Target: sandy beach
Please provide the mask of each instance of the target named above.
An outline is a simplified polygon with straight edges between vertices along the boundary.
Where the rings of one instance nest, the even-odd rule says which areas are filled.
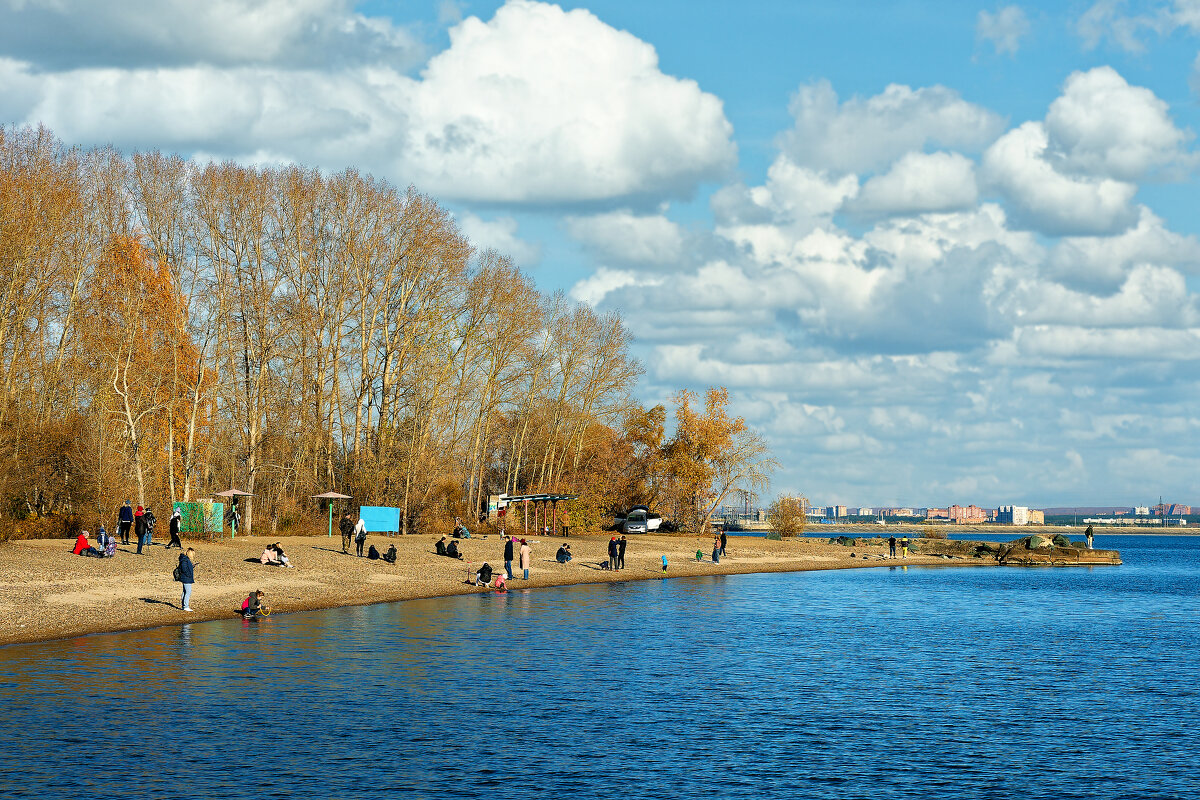
[[[138,556],[135,546],[119,546],[116,558],[98,559],[71,555],[72,540],[20,540],[0,545],[0,645],[232,617],[249,591],[262,588],[274,613],[463,594],[487,590],[467,584],[468,573],[485,561],[501,572],[503,568],[503,545],[500,536],[476,537],[459,542],[466,559],[458,561],[434,554],[435,535],[393,536],[373,535],[366,541],[382,550],[395,543],[399,556],[395,565],[342,554],[340,537],[283,537],[278,540],[296,567],[264,566],[257,561],[268,539],[254,536],[216,542],[186,542],[197,549],[196,578],[189,614],[180,609],[180,585],[171,579],[179,554],[157,543]],[[946,565],[944,558],[912,555],[906,562],[886,560],[887,545],[847,547],[812,538],[773,542],[760,537],[729,536],[727,554],[718,565],[711,562],[712,538],[677,535],[642,535],[630,538],[624,571],[602,571],[609,536],[573,536],[566,540],[558,537],[532,539],[531,579],[523,580],[515,562],[510,590],[599,582],[662,579],[661,556],[669,558],[668,577],[847,568],[896,563]],[[569,543],[575,559],[562,566],[553,559],[561,542]],[[701,563],[694,559],[698,548],[706,555]]]

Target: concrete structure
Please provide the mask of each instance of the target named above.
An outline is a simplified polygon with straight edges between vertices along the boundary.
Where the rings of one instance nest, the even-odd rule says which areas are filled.
[[[1029,509],[1029,524],[1034,525],[1045,525],[1045,516],[1043,510]]]
[[[973,504],[965,507],[957,505],[950,506],[947,513],[950,522],[958,524],[979,524],[987,521],[988,515],[985,510]]]
[[[926,510],[925,519],[938,520],[949,519],[949,510],[946,508],[929,508]]]

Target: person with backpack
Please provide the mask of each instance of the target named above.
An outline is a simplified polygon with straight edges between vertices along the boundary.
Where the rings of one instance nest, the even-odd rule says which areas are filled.
[[[355,524],[350,512],[347,511],[339,523],[339,529],[341,533],[342,541],[342,552],[348,555],[348,549],[354,534]]]
[[[367,536],[367,532],[364,519],[360,516],[354,527],[354,533],[356,546],[357,556],[362,558],[365,543]]]
[[[179,563],[175,571],[175,579],[182,584],[182,590],[181,609],[185,612],[191,612],[190,603],[190,598],[195,580],[194,575],[194,566],[195,550],[189,547],[186,552],[179,555]]]
[[[152,545],[152,538],[156,522],[156,518],[151,510],[147,508],[144,512],[142,517],[143,523],[143,537],[139,539],[137,552],[140,554],[143,546],[148,547]]]

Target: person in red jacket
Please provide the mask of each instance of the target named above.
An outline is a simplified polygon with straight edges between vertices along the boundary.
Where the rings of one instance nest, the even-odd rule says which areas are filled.
[[[87,531],[82,531],[77,538],[74,547],[72,551],[73,555],[80,555],[90,548]]]

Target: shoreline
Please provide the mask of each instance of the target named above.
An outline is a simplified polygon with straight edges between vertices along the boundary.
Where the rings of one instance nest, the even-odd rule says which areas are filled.
[[[119,546],[115,559],[97,559],[71,555],[69,540],[24,540],[0,544],[0,646],[34,643],[239,617],[235,612],[249,591],[262,588],[275,614],[472,594],[490,590],[467,584],[467,574],[486,560],[498,572],[504,571],[500,536],[479,536],[459,541],[465,557],[461,562],[434,554],[435,535],[386,536],[375,534],[366,541],[382,550],[394,544],[398,553],[397,565],[341,553],[340,537],[242,537],[212,542],[184,542],[198,551],[191,614],[179,609],[180,585],[170,577],[179,555],[157,543],[139,557],[132,546]],[[515,563],[509,590],[662,579],[660,556],[669,557],[668,578],[896,566],[990,566],[994,564],[976,559],[910,554],[908,559],[887,559],[887,544],[844,546],[813,537],[775,541],[761,537],[729,535],[727,554],[718,565],[711,562],[711,537],[649,534],[630,538],[625,571],[600,570],[610,534],[528,539],[532,552],[530,580],[525,581]],[[280,542],[295,568],[264,566],[256,558],[270,541]],[[569,543],[575,559],[562,566],[553,559],[560,543]],[[694,560],[697,548],[704,552],[704,561]]]

